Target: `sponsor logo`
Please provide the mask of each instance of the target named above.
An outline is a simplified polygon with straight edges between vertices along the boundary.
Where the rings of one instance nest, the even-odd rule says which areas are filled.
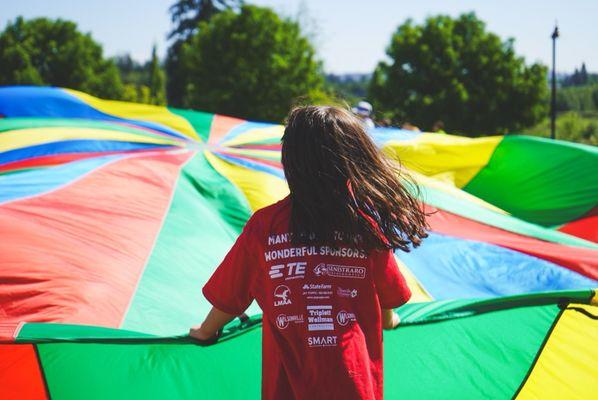
[[[315,331],[334,330],[334,320],[332,316],[332,305],[307,305],[308,325],[308,331]]]
[[[293,262],[285,264],[272,265],[269,271],[269,275],[271,279],[276,279],[284,277],[286,281],[287,280],[295,279],[304,278],[306,266],[306,262]]]
[[[328,284],[304,284],[302,288],[303,288],[303,294],[307,299],[314,300],[323,300],[330,299],[333,293],[332,289],[332,285]]]
[[[337,315],[336,319],[337,319],[338,324],[342,326],[346,326],[349,322],[357,321],[354,313],[351,313],[344,310],[341,310]]]
[[[290,315],[288,316],[284,314],[280,314],[276,317],[275,321],[278,328],[282,330],[287,328],[291,322],[296,323],[296,324],[303,323],[304,321],[303,315]]]
[[[285,265],[275,265],[271,266],[269,273],[271,279],[273,279],[283,277],[283,272],[281,272],[285,267]]]
[[[358,294],[358,290],[356,289],[346,289],[339,287],[337,287],[337,291],[336,292],[338,297],[349,298],[356,298]]]
[[[303,290],[330,290],[332,287],[332,285],[326,284],[304,284],[303,286]]]
[[[291,292],[289,288],[287,286],[283,285],[278,285],[280,286],[277,286],[274,292],[274,297],[276,298],[274,302],[274,306],[280,306],[293,304],[292,303],[290,299],[289,296]]]
[[[337,336],[311,336],[307,338],[309,347],[322,347],[337,346]]]
[[[366,274],[366,267],[347,266],[319,263],[314,269],[315,276],[326,276],[343,278],[347,278],[364,279]]]

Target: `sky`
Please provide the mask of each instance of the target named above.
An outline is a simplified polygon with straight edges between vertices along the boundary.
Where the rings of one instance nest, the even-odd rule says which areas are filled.
[[[551,50],[550,35],[557,20],[561,34],[557,44],[557,72],[571,72],[585,62],[589,71],[598,72],[598,0],[394,0],[246,0],[247,3],[271,7],[281,15],[295,17],[299,15],[306,30],[312,38],[327,73],[363,73],[373,71],[378,62],[385,58],[385,50],[395,29],[408,18],[421,23],[428,15],[443,14],[456,16],[464,12],[474,11],[486,23],[489,30],[504,38],[514,37],[516,53],[525,57],[528,63],[539,61],[547,65],[551,63]],[[82,31],[91,33],[92,37],[102,45],[107,56],[129,53],[138,61],[145,61],[150,57],[152,44],[157,43],[160,55],[164,56],[168,43],[165,37],[171,26],[168,8],[175,0],[0,0],[0,31],[10,21],[21,15],[27,18],[40,17],[61,18],[75,21]]]

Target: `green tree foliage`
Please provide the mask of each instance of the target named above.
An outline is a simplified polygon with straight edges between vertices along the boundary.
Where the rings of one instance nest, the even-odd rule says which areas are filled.
[[[114,61],[119,71],[122,82],[126,84],[146,85],[149,80],[149,64],[142,64],[136,61],[128,54],[125,54],[114,57]]]
[[[147,104],[151,103],[150,90],[148,86],[149,78],[149,63],[142,64],[132,59],[129,54],[115,56],[114,61],[120,73],[120,76],[124,86],[124,90],[122,100],[139,103]]]
[[[130,102],[148,104],[152,104],[149,87],[145,85],[140,85],[128,83],[124,83],[124,90],[122,100]]]
[[[282,19],[270,9],[244,5],[239,13],[229,10],[220,13],[206,22],[200,22],[198,33],[193,36],[189,44],[183,47],[182,60],[189,73],[189,84],[185,93],[184,106],[257,120],[281,121],[298,98],[313,98],[317,100],[325,96],[320,64],[315,58],[315,51],[309,41],[303,36],[297,23],[287,19]]]
[[[565,76],[560,82],[563,87],[578,86],[582,86],[590,84],[594,84],[598,83],[598,74],[592,73],[588,73],[586,67],[585,63],[582,63],[581,69],[576,68],[573,74]]]
[[[124,89],[123,100],[140,103],[162,105],[166,105],[165,90],[165,80],[164,71],[160,64],[155,45],[152,50],[152,58],[147,62],[142,64],[133,60],[129,54],[126,54],[115,57],[115,63],[119,70],[121,78],[124,84]]]
[[[241,0],[179,0],[168,9],[171,14],[171,19],[175,26],[169,34],[170,39],[175,38],[185,40],[189,38],[196,32],[200,22],[207,21],[220,12],[230,9],[239,9],[244,2]]]
[[[337,97],[343,100],[350,105],[354,105],[359,101],[366,98],[370,79],[370,74],[351,74],[343,75],[327,74],[325,77],[325,84],[328,91],[333,93]]]
[[[584,62],[580,69],[575,69],[574,73],[563,77],[560,81],[560,87],[557,91],[557,110],[562,112],[571,111],[575,111],[583,113],[594,113],[598,112],[598,74],[592,73],[588,73]]]
[[[149,85],[151,104],[162,105],[166,103],[165,92],[165,80],[164,73],[161,67],[158,59],[157,54],[156,46],[154,45],[152,52],[152,56],[149,67]]]
[[[20,84],[60,86],[79,90],[104,98],[121,99],[124,89],[114,62],[103,58],[102,47],[92,39],[90,35],[79,32],[75,23],[58,19],[38,18],[26,21],[19,16],[14,23],[10,23],[0,34],[0,85],[16,85]]]
[[[558,139],[593,145],[598,145],[598,74],[588,72],[584,63],[580,68],[573,73],[562,77],[560,81],[560,86],[557,90],[557,104],[556,137]],[[539,123],[518,133],[546,137],[550,137],[550,120],[548,116]],[[545,101],[549,102],[549,96]]]
[[[167,37],[174,41],[168,50],[165,65],[167,76],[167,85],[166,89],[168,102],[171,106],[183,106],[183,98],[188,82],[188,73],[180,61],[181,50],[184,44],[189,42],[190,38],[196,33],[200,22],[205,22],[220,12],[229,9],[233,9],[238,10],[244,1],[241,0],[179,0],[169,8],[169,10],[174,27]]]
[[[501,133],[533,125],[539,121],[547,111],[546,95],[547,89],[546,78],[547,70],[544,66],[537,64],[526,66],[523,58],[516,56],[513,47],[513,40],[502,41],[497,35],[486,31],[485,24],[471,12],[454,19],[443,15],[430,17],[421,25],[416,25],[410,20],[398,27],[387,50],[391,62],[380,62],[375,70],[370,86],[370,97],[378,111],[390,116],[395,124],[409,122],[429,131],[437,120],[443,121],[447,131],[454,131],[469,135]]]
[[[557,111],[578,111],[582,112],[593,111],[598,111],[598,84],[578,86],[569,86],[558,89],[557,94]]]
[[[183,40],[176,40],[168,49],[166,58],[165,67],[167,77],[166,86],[166,92],[168,104],[172,106],[181,107],[183,106],[183,98],[187,85],[188,71],[185,70],[180,60],[180,56],[182,48],[185,43]]]
[[[598,114],[593,114],[589,113],[583,114],[576,111],[568,111],[559,114],[556,121],[556,138],[562,140],[594,145],[598,145]],[[545,118],[542,122],[532,127],[519,132],[524,134],[545,137],[550,137],[550,118]]]

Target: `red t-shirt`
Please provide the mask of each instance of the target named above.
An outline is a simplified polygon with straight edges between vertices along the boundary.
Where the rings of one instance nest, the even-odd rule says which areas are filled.
[[[332,248],[325,246],[294,246],[288,234],[291,201],[287,198],[279,202],[256,212],[248,222],[234,245],[203,289],[204,296],[217,308],[227,313],[240,315],[255,299],[263,311],[263,335],[262,398],[270,399],[381,399],[383,395],[383,381],[381,308],[395,308],[407,302],[411,294],[391,251],[373,251],[368,255],[362,251],[348,247]]]

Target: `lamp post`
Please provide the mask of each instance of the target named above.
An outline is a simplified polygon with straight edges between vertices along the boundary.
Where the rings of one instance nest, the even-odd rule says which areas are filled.
[[[552,40],[552,73],[551,106],[551,139],[555,139],[555,133],[556,111],[556,72],[555,67],[556,63],[555,58],[556,40],[559,36],[558,26],[555,24],[554,30],[551,36]]]

